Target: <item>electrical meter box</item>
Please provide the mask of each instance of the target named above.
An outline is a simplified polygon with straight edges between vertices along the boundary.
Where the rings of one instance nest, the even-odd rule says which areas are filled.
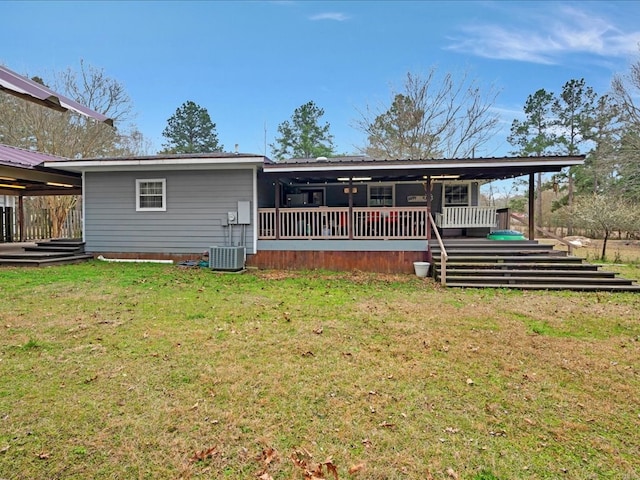
[[[237,204],[238,208],[237,209],[237,223],[243,225],[249,225],[251,222],[250,201],[238,201]]]

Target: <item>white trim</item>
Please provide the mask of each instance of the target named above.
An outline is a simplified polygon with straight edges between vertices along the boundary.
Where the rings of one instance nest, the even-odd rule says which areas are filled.
[[[136,191],[136,211],[145,212],[150,212],[167,211],[167,199],[166,178],[155,178],[153,179],[135,179]],[[140,206],[140,184],[144,182],[152,183],[150,182],[158,183],[162,183],[162,207],[158,207],[146,208]]]
[[[190,168],[209,168],[213,166],[232,168],[237,168],[241,165],[246,166],[262,165],[264,161],[263,157],[224,157],[220,158],[194,158],[158,159],[119,159],[85,160],[45,162],[46,167],[75,171],[82,171],[86,170],[93,171],[108,171],[134,169],[146,169],[162,167],[166,168],[177,167],[181,169]]]
[[[258,226],[259,222],[258,203],[258,183],[257,176],[258,170],[255,165],[253,168],[253,231],[253,250],[254,254],[258,253],[257,247],[258,245]]]

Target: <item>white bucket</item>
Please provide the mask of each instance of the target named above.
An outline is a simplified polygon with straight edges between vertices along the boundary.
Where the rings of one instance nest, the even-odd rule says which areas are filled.
[[[430,264],[429,262],[415,262],[413,263],[414,267],[416,276],[421,277],[425,277],[428,275]]]

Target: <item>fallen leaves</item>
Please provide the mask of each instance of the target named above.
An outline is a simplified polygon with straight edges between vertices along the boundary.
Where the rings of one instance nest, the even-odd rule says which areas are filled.
[[[332,475],[334,480],[339,480],[337,468],[334,464],[331,457],[327,458],[325,461],[316,463],[313,459],[313,457],[310,452],[303,448],[297,448],[291,456],[292,461],[296,467],[303,471],[304,480],[321,480],[329,478],[325,475],[325,470],[327,475]]]
[[[258,461],[262,463],[262,468],[256,475],[259,480],[273,480],[273,477],[268,473],[268,469],[270,465],[278,459],[278,452],[274,448],[271,447],[264,449],[258,459]]]
[[[214,455],[218,453],[217,448],[216,446],[203,450],[194,453],[189,459],[190,462],[194,462],[203,461],[214,456]]]

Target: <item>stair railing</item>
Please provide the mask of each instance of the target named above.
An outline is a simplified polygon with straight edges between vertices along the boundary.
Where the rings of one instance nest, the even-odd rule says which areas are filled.
[[[568,247],[568,254],[571,255],[573,254],[573,249],[575,246],[570,242],[537,225],[534,225],[535,230],[539,232],[545,236],[552,238],[562,243]],[[511,213],[511,218],[523,225],[526,224],[517,216]]]
[[[448,257],[444,244],[439,232],[436,224],[432,215],[429,210],[428,215],[432,227],[432,231],[434,232],[440,248],[441,253],[440,268],[440,280],[442,285],[446,287],[446,265]],[[435,265],[434,267],[434,273],[435,271]]]

